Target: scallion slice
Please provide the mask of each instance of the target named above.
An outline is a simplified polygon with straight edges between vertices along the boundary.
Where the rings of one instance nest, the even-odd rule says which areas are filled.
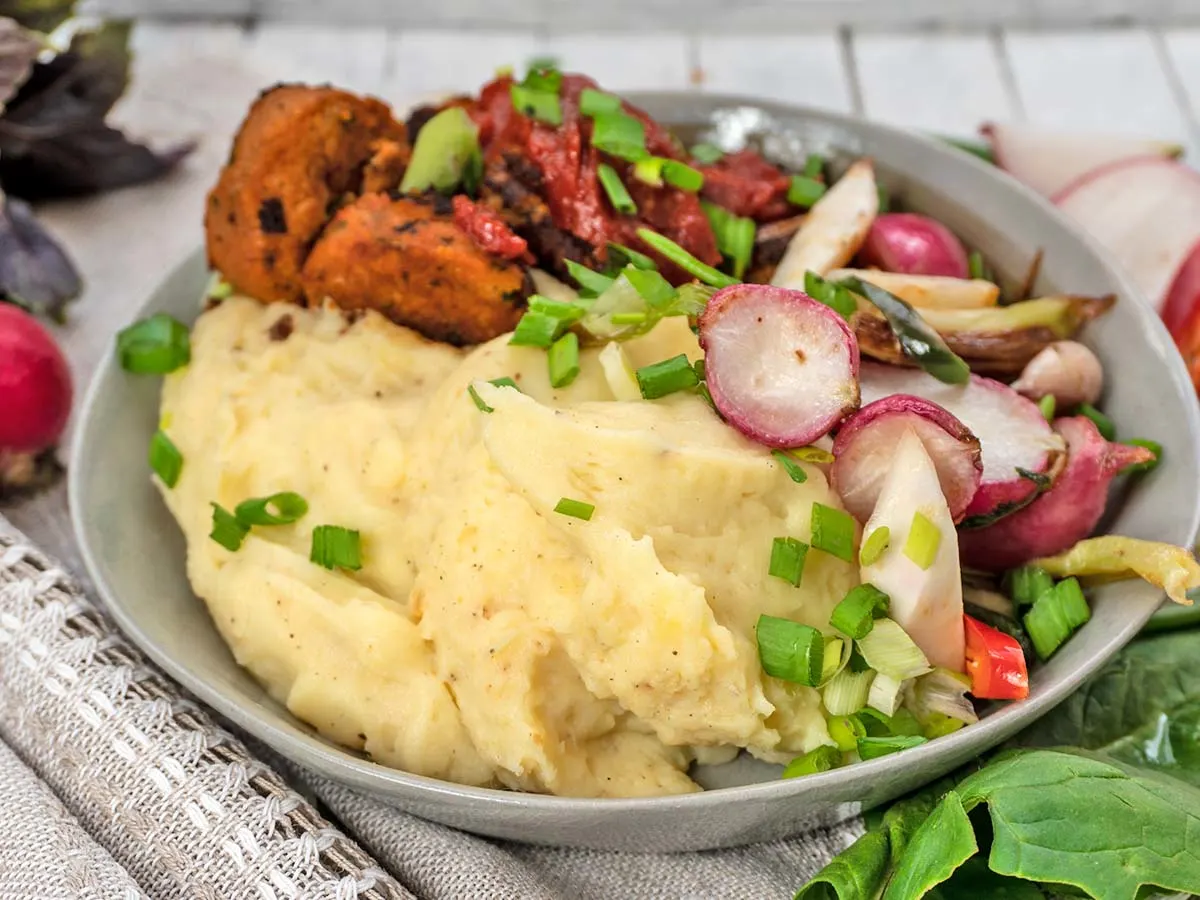
[[[615,279],[606,275],[594,271],[570,259],[565,259],[564,263],[571,277],[586,291],[597,296],[601,294],[610,287]]]
[[[824,183],[806,175],[792,175],[787,195],[788,203],[804,208],[811,208],[825,193],[827,188]]]
[[[220,301],[229,298],[234,292],[233,284],[221,278],[219,274],[214,273],[207,294],[208,299]]]
[[[968,274],[971,279],[987,279],[987,270],[985,262],[981,252],[977,250],[973,250],[968,255]]]
[[[178,481],[183,465],[183,456],[163,430],[159,429],[154,435],[151,440],[148,453],[148,459],[151,468],[167,488],[174,488]]]
[[[849,716],[861,710],[867,703],[871,683],[876,676],[876,672],[869,670],[855,672],[847,668],[830,680],[822,690],[822,700],[828,712],[835,716]]]
[[[300,495],[291,491],[276,493],[266,497],[249,499],[239,503],[235,509],[235,517],[245,525],[273,526],[292,524],[308,512],[308,502]]]
[[[896,680],[882,673],[877,673],[876,678],[872,681],[867,702],[868,707],[877,710],[890,717],[894,715],[899,707],[902,700],[902,693],[905,687],[905,682]]]
[[[756,225],[752,219],[735,215],[722,207],[708,201],[702,201],[701,205],[712,227],[719,252],[730,261],[734,277],[741,278],[749,264],[753,254]]]
[[[123,369],[134,374],[164,374],[172,372],[190,363],[190,339],[187,327],[166,313],[160,313],[136,323],[120,331],[117,336],[118,358]]]
[[[641,390],[627,355],[619,342],[611,341],[597,356],[607,383],[616,400],[623,401],[634,401],[642,399]]]
[[[926,738],[918,735],[895,735],[884,737],[866,737],[859,740],[858,745],[859,756],[864,761],[874,759],[897,752],[913,748],[926,742]]]
[[[669,159],[664,161],[661,172],[663,178],[667,183],[687,192],[696,193],[704,186],[704,175],[700,171],[684,163]]]
[[[827,726],[830,737],[837,745],[840,750],[847,752],[856,750],[858,740],[866,736],[866,731],[861,721],[851,714],[842,714],[834,717],[827,722]]]
[[[1078,408],[1078,414],[1089,418],[1096,426],[1101,435],[1108,441],[1114,441],[1116,437],[1116,427],[1111,419],[1093,405],[1086,403],[1081,403]]]
[[[484,413],[490,413],[494,412],[494,408],[487,404],[479,394],[473,384],[469,385],[467,391],[469,396],[478,409]]]
[[[362,568],[360,532],[336,525],[319,525],[313,529],[311,541],[310,561],[330,570],[338,568],[354,571]]]
[[[847,321],[857,311],[857,304],[850,292],[842,285],[827,281],[816,273],[810,270],[805,273],[805,293],[834,310]]]
[[[792,682],[814,687],[820,683],[823,663],[824,639],[818,629],[788,619],[760,614],[756,629],[756,635],[760,661],[763,669],[769,676]]]
[[[863,639],[873,628],[875,619],[886,616],[890,606],[890,596],[869,582],[854,587],[837,605],[831,614],[830,625],[847,636],[856,639]]]
[[[616,170],[611,166],[602,162],[597,168],[598,178],[611,204],[616,212],[625,215],[636,215],[637,207]]]
[[[639,269],[631,266],[626,268],[624,273],[626,277],[651,309],[662,309],[666,307],[676,298],[677,290],[656,270]]]
[[[1163,447],[1161,443],[1148,439],[1134,438],[1123,442],[1127,444],[1144,448],[1150,450],[1154,455],[1154,459],[1143,463],[1137,463],[1126,467],[1120,471],[1126,474],[1149,472],[1158,467],[1161,462],[1163,454]]]
[[[663,187],[663,168],[667,160],[661,157],[648,157],[635,163],[633,167],[633,178],[653,187]]]
[[[558,501],[554,508],[554,512],[563,515],[585,521],[589,521],[594,514],[595,506],[586,502],[564,497]]]
[[[876,189],[878,209],[877,214],[882,215],[891,211],[891,204],[890,195],[887,189],[882,185],[877,185]]]
[[[513,378],[506,376],[492,379],[488,382],[496,387],[510,387],[520,392],[520,388],[516,381]]]
[[[1038,407],[1046,421],[1050,422],[1054,419],[1057,405],[1055,396],[1052,394],[1046,394],[1038,402]]]
[[[699,143],[692,146],[689,151],[689,155],[694,159],[703,164],[707,165],[711,165],[722,159],[725,155],[724,151],[712,144],[708,143]]]
[[[807,156],[802,174],[806,177],[814,179],[818,178],[822,175],[825,161],[821,155],[813,153]]]
[[[847,512],[814,502],[811,513],[812,548],[821,550],[851,563],[854,559],[855,523],[853,519]]]
[[[240,547],[249,530],[249,526],[240,521],[237,517],[216,503],[211,503],[213,511],[212,516],[212,527],[210,538],[229,551],[236,552]]]
[[[587,313],[587,308],[581,304],[555,300],[535,293],[528,300],[528,307],[530,311],[550,316],[566,323],[572,323],[582,318]]]
[[[834,769],[842,765],[843,759],[843,752],[838,748],[827,745],[821,745],[805,754],[792,760],[785,768],[782,775],[783,778],[791,778],[820,773]]]
[[[789,537],[775,537],[773,541],[769,565],[768,574],[782,579],[795,586],[799,586],[801,582],[808,549],[808,545],[797,539]]]
[[[1054,590],[1055,582],[1047,571],[1039,567],[1033,566],[1024,566],[1008,572],[1005,579],[1009,597],[1018,608],[1032,606],[1042,594]]]
[[[534,60],[530,62],[527,72],[522,84],[533,90],[557,94],[561,91],[562,73],[558,67],[557,61],[546,58]]]
[[[645,144],[645,131],[642,122],[634,117],[618,111],[598,114],[593,117],[592,145],[598,149],[611,155],[634,163],[649,156]]]
[[[899,682],[925,674],[932,669],[923,652],[897,622],[887,617],[875,621],[871,631],[857,642],[857,646],[870,668]]]
[[[622,102],[619,96],[589,88],[585,88],[581,91],[579,99],[579,107],[582,114],[589,117],[601,114],[621,112]]]
[[[1024,618],[1025,627],[1040,659],[1046,660],[1069,638],[1072,633],[1090,619],[1091,611],[1076,578],[1072,577],[1058,582],[1052,591],[1042,592]]]
[[[802,461],[818,465],[825,465],[832,464],[835,458],[832,453],[822,448],[810,445],[805,447],[795,448],[788,451],[789,453]]]
[[[741,283],[738,279],[729,276],[702,262],[673,241],[647,228],[638,228],[637,233],[638,237],[664,257],[706,284],[719,288]]]
[[[696,386],[700,381],[685,354],[680,354],[674,357],[637,369],[636,376],[643,397],[650,400],[657,399],[675,392]]]
[[[913,562],[923,570],[928,570],[936,560],[942,537],[940,530],[931,520],[920,511],[915,511],[903,552]]]
[[[649,317],[646,312],[618,312],[609,316],[610,322],[614,325],[639,325],[645,323]]]
[[[652,258],[629,247],[615,242],[607,242],[607,247],[609,264],[615,271],[619,271],[630,265],[638,269],[657,270],[657,265]]]
[[[781,450],[773,450],[772,455],[782,466],[792,481],[799,484],[807,482],[807,473],[803,467],[789,454]]]
[[[549,348],[565,329],[567,324],[562,319],[543,313],[528,311],[520,319],[514,331],[509,343],[518,346],[529,346]]]
[[[554,388],[560,388],[570,385],[580,373],[579,343],[578,336],[573,332],[568,332],[554,342],[551,346],[548,353],[549,381]]]
[[[937,668],[914,681],[908,704],[926,737],[948,733],[955,728],[946,726],[945,719],[951,719],[963,724],[970,724],[979,720],[974,707],[966,695],[971,690],[971,679],[964,674],[943,668]]]
[[[823,654],[823,664],[820,685],[826,684],[843,670],[848,663],[852,648],[852,641],[832,636],[826,636]]]
[[[859,558],[860,566],[869,566],[875,564],[888,549],[890,542],[890,528],[886,526],[879,526],[864,538],[860,549]]]
[[[450,193],[462,183],[476,177],[482,166],[482,160],[477,127],[463,108],[451,106],[436,114],[421,128],[413,148],[410,162],[405,172],[399,188],[402,193],[417,193],[432,189],[442,193]]]
[[[563,119],[560,99],[557,93],[522,84],[513,84],[510,89],[513,106],[519,112],[529,117],[553,126],[561,126]]]

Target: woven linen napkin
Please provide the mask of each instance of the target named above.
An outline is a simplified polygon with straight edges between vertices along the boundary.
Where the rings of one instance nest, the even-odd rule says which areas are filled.
[[[257,755],[136,651],[59,566],[33,547],[0,516],[0,739],[0,802],[0,900],[50,900],[54,898],[153,898],[389,900],[531,900],[639,898],[654,900],[749,900],[790,897],[796,888],[861,832],[860,822],[783,841],[724,851],[670,855],[640,855],[551,848],[488,841],[416,818],[259,751]]]

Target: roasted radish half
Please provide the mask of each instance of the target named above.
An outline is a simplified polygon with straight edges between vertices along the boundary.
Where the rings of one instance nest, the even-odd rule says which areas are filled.
[[[1085,416],[1057,419],[1054,428],[1066,439],[1068,456],[1065,467],[1050,489],[1024,508],[999,520],[989,527],[960,533],[960,544],[963,560],[969,566],[990,571],[997,571],[1016,567],[1034,558],[1055,555],[1089,536],[1104,512],[1111,480],[1128,466],[1148,462],[1154,458],[1153,452],[1141,447],[1110,443],[1103,438],[1093,422]]]
[[[832,481],[846,509],[860,521],[866,521],[871,516],[895,455],[900,440],[909,429],[918,436],[933,463],[952,518],[956,523],[964,515],[979,485],[983,468],[979,441],[962,422],[938,405],[919,397],[901,394],[886,397],[865,406],[849,418],[838,431],[833,450],[835,458],[831,472]]]
[[[926,216],[913,213],[892,213],[877,216],[858,255],[865,264],[890,272],[912,275],[942,276],[967,280],[969,268],[967,252],[957,237],[943,224]]]
[[[704,349],[707,388],[718,411],[735,428],[761,444],[783,448],[804,446],[823,436],[859,406],[857,341],[845,320],[833,310],[799,291],[762,285],[742,284],[725,288],[713,295],[699,321],[700,344]]]

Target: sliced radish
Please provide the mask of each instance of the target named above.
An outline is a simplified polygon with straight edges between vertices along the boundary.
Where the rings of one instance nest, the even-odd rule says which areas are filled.
[[[1163,310],[1168,288],[1200,237],[1200,174],[1183,165],[1158,157],[1142,157],[1126,160],[1092,171],[1053,198],[1061,210],[1079,224],[1121,263],[1145,298],[1157,310]]]
[[[717,409],[731,425],[756,441],[774,447],[802,447],[823,436],[859,406],[859,350],[853,334],[842,316],[802,292],[762,285],[742,284],[725,288],[712,296],[699,322],[700,345],[705,349],[706,384]]]
[[[982,470],[980,443],[965,425],[943,408],[921,397],[899,394],[885,397],[865,406],[849,418],[839,430],[834,445],[835,460],[831,472],[832,481],[846,509],[861,522],[871,517],[901,437],[910,429],[919,437],[933,462],[953,520],[961,519],[979,486]]]
[[[812,271],[822,276],[832,270],[846,265],[861,247],[878,212],[879,200],[873,165],[869,159],[858,159],[813,207],[790,242],[772,277],[772,285],[797,289],[803,286],[806,272]]]
[[[1051,197],[1077,179],[1097,168],[1137,156],[1154,156],[1160,158],[1176,158],[1183,152],[1178,144],[1126,136],[1066,133],[1045,130],[1023,125],[988,123],[980,130],[990,142],[997,165],[1039,193]]]
[[[870,403],[893,394],[910,394],[929,400],[951,413],[980,440],[983,470],[980,485],[965,512],[966,518],[997,515],[1004,509],[1028,499],[1036,492],[1038,484],[1020,474],[1019,469],[1037,475],[1049,473],[1062,448],[1062,441],[1053,432],[1036,405],[1000,382],[974,375],[967,384],[958,386],[946,384],[919,370],[867,363],[861,366],[860,381],[863,401]]]
[[[891,213],[876,216],[858,255],[865,264],[898,274],[940,276],[961,279],[968,278],[969,270],[967,253],[961,242],[945,225],[929,217],[913,213]]]
[[[1146,448],[1110,443],[1104,439],[1092,421],[1084,417],[1056,419],[1055,428],[1066,440],[1068,451],[1066,466],[1051,488],[1024,508],[1003,518],[986,528],[961,532],[959,539],[963,561],[974,568],[996,571],[1017,567],[1034,558],[1054,555],[1070,547],[1090,534],[1104,513],[1110,481],[1127,466],[1151,460],[1155,455]]]

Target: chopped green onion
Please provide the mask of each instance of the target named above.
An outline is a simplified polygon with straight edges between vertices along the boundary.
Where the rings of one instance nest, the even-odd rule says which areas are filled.
[[[602,294],[606,290],[611,287],[615,279],[606,275],[596,272],[570,259],[565,259],[564,263],[570,275],[583,289],[596,295]]]
[[[822,700],[828,712],[835,716],[848,716],[858,712],[867,704],[870,686],[877,674],[873,671],[867,670],[856,672],[847,669],[835,676],[822,690]]]
[[[820,177],[823,173],[825,161],[821,155],[813,153],[807,156],[802,174],[807,178],[816,179]]]
[[[647,314],[643,312],[621,312],[619,313],[613,313],[609,318],[613,325],[637,325],[646,322],[648,318]]]
[[[812,548],[824,551],[845,561],[852,562],[854,558],[855,524],[853,519],[847,512],[814,502],[811,513]]]
[[[208,298],[214,300],[224,300],[231,296],[234,292],[233,284],[221,278],[218,274],[214,274],[207,295]]]
[[[637,369],[636,376],[643,397],[650,400],[657,399],[675,392],[696,386],[700,381],[685,354],[680,354],[669,359]]]
[[[805,754],[792,760],[785,768],[782,777],[791,778],[820,773],[839,767],[843,761],[843,754],[840,749],[827,745],[822,745]]]
[[[888,734],[895,735],[913,736],[922,735],[922,729],[920,724],[912,713],[905,707],[898,708],[893,715],[885,717],[880,713],[868,706],[864,712],[881,716],[879,720],[886,730]]]
[[[1072,577],[1058,582],[1053,591],[1044,592],[1038,597],[1030,611],[1024,617],[1025,626],[1039,658],[1046,660],[1067,640],[1074,631],[1090,619],[1091,612],[1076,578]]]
[[[834,457],[831,452],[815,446],[805,446],[807,447],[795,448],[787,451],[792,455],[804,462],[820,465],[825,465],[830,464],[834,461]]]
[[[653,187],[661,187],[663,183],[663,167],[667,160],[661,157],[648,157],[635,163],[633,169],[633,178]]]
[[[580,111],[583,115],[591,117],[599,114],[620,112],[622,108],[622,101],[618,96],[608,93],[585,87],[580,93],[579,102]]]
[[[912,524],[903,551],[908,558],[923,570],[928,570],[936,560],[942,537],[940,530],[930,519],[918,510],[913,516]]]
[[[637,207],[616,170],[606,163],[601,163],[597,169],[598,178],[612,206],[618,213],[626,215],[633,215],[637,213]]]
[[[531,312],[547,315],[560,320],[565,323],[572,323],[582,318],[588,310],[586,306],[580,303],[559,301],[541,295],[535,294],[528,299],[528,307]]]
[[[492,379],[488,382],[496,387],[510,387],[520,392],[520,388],[516,381],[513,378],[506,376]]]
[[[740,283],[739,279],[733,278],[702,262],[673,241],[647,228],[638,228],[637,234],[644,242],[667,259],[705,283],[720,288]]]
[[[850,590],[833,610],[830,619],[830,625],[839,631],[854,639],[862,639],[870,633],[874,626],[874,620],[887,615],[890,605],[890,596],[870,583],[863,583]]]
[[[756,232],[756,225],[753,219],[737,216],[722,207],[707,201],[702,201],[701,206],[707,217],[713,230],[719,252],[731,262],[734,277],[741,278],[752,259]]]
[[[898,623],[887,617],[875,621],[873,627],[868,634],[858,641],[857,646],[869,666],[878,672],[900,682],[927,673],[931,668],[925,655]]]
[[[629,265],[639,269],[657,270],[657,265],[652,258],[622,244],[608,241],[607,246],[609,263],[619,271]]]
[[[927,742],[924,737],[917,735],[896,735],[885,737],[866,737],[859,740],[858,745],[859,755],[863,761],[874,759],[900,751],[913,748]]]
[[[495,409],[487,404],[478,393],[474,385],[468,385],[468,394],[476,406],[481,412],[488,413],[492,413]]]
[[[1007,572],[1006,579],[1009,597],[1018,608],[1033,605],[1042,594],[1054,590],[1055,582],[1047,571],[1039,567],[1031,566],[1024,566]]]
[[[560,70],[560,61],[557,57],[549,55],[538,55],[527,60],[526,65],[527,73],[531,73],[542,70]]]
[[[554,508],[554,512],[567,516],[585,521],[589,521],[592,517],[595,510],[595,506],[586,502],[564,497],[558,501]]]
[[[787,195],[788,203],[804,208],[810,208],[824,195],[827,189],[825,184],[815,178],[804,175],[792,175]]]
[[[693,364],[693,369],[695,370],[697,377],[700,381],[704,381],[706,376],[706,364],[704,358],[699,358]]]
[[[889,212],[891,208],[891,202],[890,195],[887,189],[881,185],[877,185],[876,189],[877,197],[877,206],[878,204],[877,214],[885,214]]]
[[[509,343],[518,346],[550,347],[558,338],[567,325],[562,319],[543,313],[529,311],[524,314],[517,324]]]
[[[616,400],[623,401],[634,401],[642,399],[641,392],[633,369],[621,344],[611,340],[597,356],[606,381]]]
[[[851,641],[832,636],[826,636],[823,654],[823,664],[820,685],[824,685],[843,670],[848,663],[852,645]]]
[[[860,549],[859,560],[861,566],[869,566],[875,564],[888,549],[890,542],[890,527],[881,525],[866,536]]]
[[[676,289],[656,270],[639,269],[631,266],[623,273],[651,309],[661,309],[667,306],[676,296]]]
[[[960,150],[975,156],[987,163],[995,163],[994,153],[987,143],[968,139],[939,135],[937,137],[943,142]]]
[[[956,732],[968,724],[963,719],[952,717],[942,713],[931,713],[926,716],[925,723],[921,725],[921,735],[930,740]]]
[[[292,524],[308,512],[308,502],[300,495],[291,491],[277,493],[266,497],[249,499],[238,504],[235,510],[235,517],[245,525],[273,526]]]
[[[928,737],[933,732],[940,735],[956,729],[946,726],[944,719],[957,720],[960,724],[973,723],[979,720],[973,705],[966,695],[972,687],[971,678],[964,674],[944,668],[935,668],[933,671],[915,680],[909,698],[908,707],[913,713],[923,733]]]
[[[879,711],[890,717],[895,714],[901,702],[905,683],[882,673],[878,673],[871,684],[867,702],[868,707]]]
[[[477,127],[462,107],[448,107],[435,115],[420,129],[410,159],[399,188],[402,193],[419,193],[431,189],[448,195],[483,166]]]
[[[557,94],[561,91],[562,73],[557,67],[556,63],[552,63],[530,66],[522,83],[526,87],[534,90]]]
[[[801,582],[807,553],[809,546],[803,542],[791,537],[775,537],[773,541],[769,565],[768,574],[782,579],[795,586],[799,586]]]
[[[311,541],[310,561],[330,570],[338,568],[354,571],[362,568],[360,535],[358,531],[339,526],[329,525],[319,525],[313,529]]]
[[[974,250],[968,254],[968,274],[971,279],[980,279],[987,280],[989,273],[984,259],[980,251]]]
[[[756,629],[756,635],[760,661],[763,669],[769,676],[792,682],[814,687],[819,684],[823,665],[824,638],[817,629],[791,620],[763,614],[759,617]]]
[[[136,323],[120,331],[117,336],[118,358],[123,369],[134,374],[164,374],[172,372],[190,363],[190,339],[187,327],[166,313],[159,313]]]
[[[793,482],[800,484],[805,483],[808,477],[806,472],[802,466],[786,452],[779,450],[773,450],[772,455],[782,466]]]
[[[1114,441],[1116,437],[1116,427],[1112,420],[1091,404],[1083,403],[1078,406],[1078,414],[1089,418],[1096,426],[1102,437],[1109,441]]]
[[[1054,419],[1057,405],[1055,396],[1052,394],[1046,394],[1038,402],[1038,407],[1046,421],[1050,422]]]
[[[539,89],[522,84],[512,84],[510,90],[512,104],[517,111],[529,117],[553,126],[560,126],[563,120],[560,98],[557,93]]]
[[[724,157],[725,153],[718,147],[712,144],[706,143],[698,143],[690,148],[689,154],[694,159],[703,164],[710,165],[715,163]]]
[[[622,112],[600,113],[593,117],[592,145],[603,152],[631,162],[636,162],[648,156],[645,144],[645,130],[641,121]]]
[[[579,342],[578,335],[573,332],[568,332],[554,342],[551,346],[548,353],[549,381],[554,388],[560,388],[570,385],[580,373]]]
[[[183,456],[164,431],[158,429],[151,440],[148,453],[148,458],[151,469],[168,488],[174,488],[180,476],[183,464]]]
[[[216,503],[211,503],[213,510],[210,538],[231,552],[236,552],[240,547],[249,530],[250,526],[243,523],[234,515]]]
[[[842,714],[834,717],[827,722],[828,731],[831,738],[843,752],[848,752],[856,749],[858,740],[866,736],[866,730],[858,718],[849,714]]]
[[[1137,438],[1124,441],[1125,444],[1141,447],[1150,450],[1154,455],[1154,459],[1149,461],[1130,465],[1121,470],[1122,474],[1141,473],[1151,471],[1156,468],[1161,462],[1163,454],[1163,446],[1158,442],[1148,439]]]
[[[805,273],[805,293],[839,313],[843,318],[848,320],[857,311],[857,304],[850,292],[842,285],[827,281],[815,272],[810,270]]]
[[[661,174],[664,180],[675,187],[690,193],[696,193],[703,187],[704,179],[703,173],[684,163],[674,160],[666,160],[662,166]]]

